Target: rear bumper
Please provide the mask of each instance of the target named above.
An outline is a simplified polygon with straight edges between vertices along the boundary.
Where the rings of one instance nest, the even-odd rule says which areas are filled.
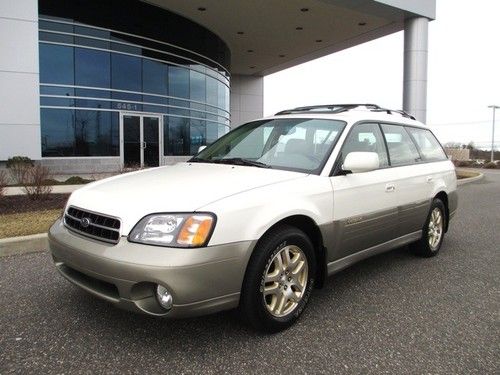
[[[237,307],[246,266],[255,242],[248,241],[196,249],[184,249],[168,248],[130,243],[123,237],[118,244],[113,245],[87,238],[71,232],[58,220],[49,230],[49,245],[57,270],[68,280],[89,292],[122,308],[147,314],[174,318],[201,315]],[[173,297],[173,308],[169,311],[163,310],[156,300],[155,290],[158,283],[167,288]]]

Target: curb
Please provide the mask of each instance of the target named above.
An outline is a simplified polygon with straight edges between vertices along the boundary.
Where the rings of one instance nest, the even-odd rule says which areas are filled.
[[[457,180],[457,185],[459,186],[476,181],[477,181],[483,178],[484,176],[484,174],[479,172],[475,172],[477,173],[477,176],[470,177],[462,179]],[[457,172],[459,172],[458,170]]]
[[[15,237],[0,239],[0,257],[12,255],[44,251],[48,249],[47,234],[45,233],[31,235]]]
[[[51,185],[52,189],[51,194],[71,193],[76,190],[85,186],[87,184],[82,184],[78,185]],[[9,186],[11,187],[6,187],[4,190],[4,196],[19,195],[25,195],[25,192],[24,192],[22,187],[15,187]]]

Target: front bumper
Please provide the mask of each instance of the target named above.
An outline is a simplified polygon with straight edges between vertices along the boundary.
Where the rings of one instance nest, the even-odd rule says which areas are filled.
[[[49,247],[57,269],[66,279],[97,296],[111,302],[124,309],[155,315],[175,318],[200,315],[237,307],[241,288],[248,261],[256,241],[246,241],[222,245],[190,249],[180,248],[169,248],[131,243],[123,236],[117,245],[113,245],[81,236],[70,231],[58,219],[49,230]],[[173,298],[173,308],[169,311],[163,310],[156,300],[155,289],[159,283],[169,290]]]

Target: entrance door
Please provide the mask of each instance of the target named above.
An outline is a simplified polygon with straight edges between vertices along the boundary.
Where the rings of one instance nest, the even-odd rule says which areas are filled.
[[[160,145],[160,117],[152,115],[142,115],[122,113],[120,117],[121,145],[121,156],[122,166],[126,168],[151,167],[159,166],[161,148]]]

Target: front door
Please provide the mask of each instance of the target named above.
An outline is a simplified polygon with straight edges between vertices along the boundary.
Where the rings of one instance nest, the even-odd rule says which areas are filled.
[[[159,116],[151,115],[143,115],[122,113],[120,117],[121,151],[121,158],[122,166],[126,168],[153,167],[159,166],[161,148],[160,145],[160,135],[161,129]]]

